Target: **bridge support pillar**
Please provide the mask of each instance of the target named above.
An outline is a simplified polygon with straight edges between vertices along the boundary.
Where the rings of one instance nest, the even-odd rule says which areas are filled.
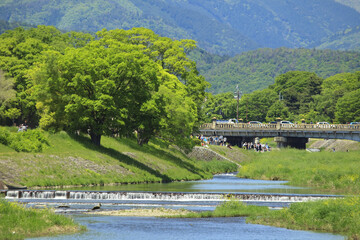
[[[287,147],[287,138],[283,137],[274,137],[274,140],[277,144],[277,148],[283,148]]]
[[[288,137],[283,137],[279,136],[281,137],[275,137],[274,140],[277,144],[277,147],[280,148],[288,147],[300,149],[306,149],[306,143],[308,142],[308,138],[304,138]]]

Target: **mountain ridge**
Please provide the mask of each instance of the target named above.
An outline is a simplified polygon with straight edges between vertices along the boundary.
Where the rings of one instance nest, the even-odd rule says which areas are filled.
[[[294,0],[171,0],[164,1],[154,0],[94,0],[90,2],[83,0],[72,1],[66,0],[43,1],[39,0],[8,0],[0,4],[0,19],[12,22],[21,22],[38,25],[53,25],[60,29],[67,31],[72,30],[76,31],[95,32],[105,28],[109,29],[120,28],[127,29],[135,27],[145,27],[153,30],[160,35],[178,39],[190,38],[196,40],[199,46],[209,52],[224,55],[234,55],[246,51],[268,47],[272,48],[287,47],[291,48],[310,47],[323,44],[323,40],[339,32],[360,26],[360,15],[359,8],[355,1],[335,0],[325,0],[321,2],[315,2],[311,0],[298,1]]]

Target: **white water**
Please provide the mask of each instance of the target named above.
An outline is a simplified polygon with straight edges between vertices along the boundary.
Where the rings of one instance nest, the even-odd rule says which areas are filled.
[[[230,198],[235,198],[243,201],[260,202],[303,202],[336,197],[331,195],[311,195],[289,194],[253,194],[247,193],[239,194],[241,193],[232,194],[210,193],[190,193],[168,192],[133,192],[113,191],[109,192],[97,191],[55,191],[23,190],[12,191],[8,191],[6,197],[8,199],[56,199],[79,200],[87,200],[92,201],[97,200],[126,201],[130,200],[137,201],[135,200],[144,201],[223,201]]]

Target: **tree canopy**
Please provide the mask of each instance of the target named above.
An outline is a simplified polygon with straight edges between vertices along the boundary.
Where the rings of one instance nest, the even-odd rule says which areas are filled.
[[[254,91],[254,93],[244,94],[240,100],[239,107],[239,117],[246,121],[256,121],[267,122],[274,121],[278,118],[295,122],[299,122],[304,119],[307,122],[317,122],[326,121],[336,123],[345,123],[354,121],[358,121],[360,116],[358,98],[358,91],[360,88],[360,72],[337,74],[326,79],[322,79],[314,73],[298,71],[291,71],[277,77],[274,84],[263,90]],[[212,117],[223,118],[233,118],[235,115],[236,98],[235,100],[232,93],[214,95],[210,100],[205,103],[206,108],[204,108],[208,123]],[[220,109],[226,109],[225,115],[216,115]],[[225,106],[233,106],[230,108],[225,108]],[[222,104],[226,101],[226,105]],[[216,110],[215,113],[211,110]]]
[[[19,110],[23,120],[29,119],[34,126],[38,124],[43,128],[56,131],[61,130],[88,132],[94,144],[100,145],[101,135],[111,135],[128,136],[135,133],[140,145],[148,142],[151,137],[160,136],[184,149],[190,149],[193,145],[190,135],[200,122],[200,110],[206,95],[205,90],[209,85],[197,71],[195,62],[187,58],[187,52],[196,47],[194,40],[175,40],[159,36],[149,29],[141,28],[126,30],[119,29],[108,31],[104,29],[95,36],[78,32],[62,33],[53,27],[38,26],[38,28],[26,30],[19,28],[1,35],[0,44],[0,58],[3,60],[0,67],[13,79],[17,97],[13,105],[7,107],[7,114],[3,117],[17,119]],[[27,110],[32,114],[25,114]]]

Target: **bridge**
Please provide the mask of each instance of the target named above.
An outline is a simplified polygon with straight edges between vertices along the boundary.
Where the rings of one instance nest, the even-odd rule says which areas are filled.
[[[217,123],[215,119],[212,123],[206,123],[200,126],[200,132],[204,137],[217,136],[222,136],[227,138],[227,142],[234,146],[235,145],[241,147],[244,142],[254,142],[256,138],[265,138],[274,137],[274,140],[279,148],[286,147],[291,147],[301,149],[305,149],[309,138],[332,139],[344,139],[358,141],[360,142],[360,124],[351,125],[349,124],[307,124],[303,123],[297,124],[281,124],[280,122],[273,124],[259,124],[237,123]]]

